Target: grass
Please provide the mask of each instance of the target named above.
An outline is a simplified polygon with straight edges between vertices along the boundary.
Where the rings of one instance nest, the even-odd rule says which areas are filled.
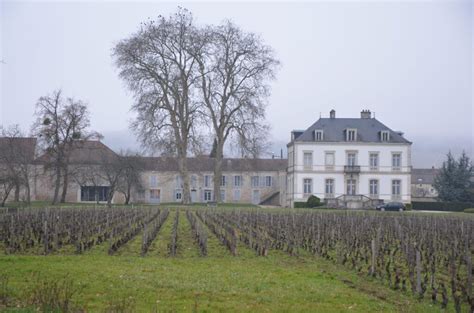
[[[97,246],[81,255],[75,255],[74,250],[66,246],[61,252],[46,256],[30,255],[0,255],[0,277],[8,277],[8,296],[11,300],[7,312],[34,312],[30,294],[39,276],[58,281],[66,277],[71,278],[77,291],[72,297],[74,306],[88,312],[119,311],[144,312],[355,312],[454,312],[451,303],[446,311],[442,310],[439,304],[432,304],[427,300],[420,300],[407,293],[390,289],[380,281],[356,273],[345,267],[303,252],[297,257],[272,249],[267,257],[257,257],[253,251],[239,242],[238,255],[234,258],[208,229],[208,257],[200,257],[197,245],[192,237],[189,223],[182,207],[178,227],[178,251],[176,257],[170,257],[168,250],[175,210],[171,210],[169,215],[145,257],[140,257],[141,232],[112,256],[107,255],[108,243]],[[251,210],[273,210],[267,209],[251,208]],[[0,300],[0,312],[3,307]]]
[[[307,257],[291,257],[277,252],[267,257],[235,257],[227,256],[202,258],[189,256],[180,258],[94,255],[64,256],[0,256],[0,271],[10,277],[11,287],[19,297],[28,290],[31,279],[38,272],[49,277],[62,277],[67,274],[74,279],[75,284],[81,286],[81,291],[72,298],[77,306],[92,312],[104,310],[119,299],[130,299],[136,312],[169,311],[189,311],[210,312],[218,311],[277,312],[341,312],[349,310],[356,312],[440,312],[440,307],[416,300],[410,296],[382,287],[379,283],[356,275],[328,262]]]

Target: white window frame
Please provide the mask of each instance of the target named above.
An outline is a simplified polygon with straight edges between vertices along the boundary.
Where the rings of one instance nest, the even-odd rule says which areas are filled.
[[[349,128],[347,129],[346,130],[346,141],[350,142],[354,142],[357,141],[357,129]]]
[[[325,178],[325,193],[326,197],[334,197],[335,191],[334,193],[335,183],[335,179],[331,178],[327,178],[326,180]],[[331,190],[328,190],[329,189]]]
[[[198,177],[196,175],[192,174],[190,178],[191,178],[190,181],[191,188],[196,189],[198,184],[197,185]]]
[[[203,192],[203,198],[204,202],[208,202],[213,200],[212,197],[212,190],[208,189],[205,189]]]
[[[379,195],[379,180],[377,179],[370,179],[369,182],[369,195],[372,197],[378,197]]]
[[[381,131],[380,134],[380,140],[383,142],[389,142],[390,140],[390,132],[388,131]]]
[[[273,177],[269,175],[268,175],[266,176],[265,177],[265,187],[272,187],[273,185]]]
[[[357,156],[357,152],[353,151],[347,151],[346,154],[346,165],[349,166],[357,166],[357,158],[358,160]],[[352,165],[351,162],[348,161],[350,160],[349,157],[350,155],[354,155],[353,161],[354,161]]]
[[[326,169],[333,169],[335,165],[335,151],[326,151],[325,154],[325,161],[324,159]],[[332,156],[332,162],[330,163],[328,163],[328,157],[331,156]]]
[[[227,177],[226,175],[222,175],[221,178],[220,185],[221,187],[225,187],[227,184]]]
[[[251,186],[254,188],[256,188],[260,186],[260,181],[259,176],[252,176],[251,179]]]
[[[401,170],[402,160],[402,153],[400,152],[392,152],[392,161],[391,159],[392,166],[392,170],[395,171],[399,171]],[[398,156],[398,162],[395,162],[396,159],[395,156]],[[397,163],[399,164],[396,164]]]
[[[379,152],[369,152],[369,166],[370,170],[375,171],[377,171],[379,168]],[[372,160],[375,160],[374,164],[373,164]],[[372,156],[375,156],[375,159],[372,158]]]
[[[236,201],[240,201],[241,199],[241,190],[239,189],[234,189],[233,192],[233,200]]]
[[[242,185],[242,175],[234,175],[234,187],[241,187]]]
[[[311,151],[303,151],[303,167],[306,168],[312,168],[313,164],[313,152]]]
[[[180,188],[176,188],[174,194],[174,198],[176,202],[182,201],[183,194],[183,190]]]
[[[306,195],[311,195],[313,190],[313,179],[311,178],[303,178],[303,194]]]
[[[357,193],[357,180],[352,178],[346,180],[346,194],[349,195],[356,195]],[[348,188],[351,186],[352,186],[352,188]],[[353,185],[352,183],[353,181]]]
[[[149,179],[150,187],[151,188],[156,189],[158,186],[158,179],[157,175],[150,175]]]
[[[224,189],[220,189],[220,193],[221,201],[224,202],[226,201],[226,190]]]
[[[205,175],[204,178],[204,187],[211,187],[212,180],[212,176],[210,175]]]
[[[181,189],[183,186],[183,180],[181,176],[182,175],[176,175],[175,180],[175,185],[176,189]]]
[[[392,182],[391,189],[392,199],[397,200],[401,199],[402,183],[401,179],[393,179]]]
[[[323,130],[314,130],[314,135],[313,133],[314,139],[314,141],[323,141],[324,139],[324,134]]]

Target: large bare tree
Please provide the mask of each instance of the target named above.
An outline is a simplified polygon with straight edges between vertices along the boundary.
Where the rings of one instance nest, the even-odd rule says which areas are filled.
[[[204,112],[212,128],[215,138],[214,194],[216,201],[220,202],[220,188],[224,147],[227,141],[232,134],[239,138],[238,142],[243,144],[242,148],[246,149],[252,147],[251,143],[260,138],[258,131],[267,128],[264,124],[265,114],[265,101],[269,94],[269,83],[275,76],[275,71],[279,63],[275,57],[273,49],[263,43],[259,37],[253,33],[247,33],[231,22],[227,21],[221,25],[208,27],[200,33],[207,45],[200,51],[201,55],[196,58],[199,64],[201,94],[206,108]]]
[[[144,170],[145,165],[140,155],[136,154],[127,151],[120,153],[121,162],[122,174],[121,178],[117,187],[117,191],[123,194],[125,198],[125,204],[127,205],[130,203],[132,192],[138,192],[143,190],[143,186],[141,178],[141,175]]]
[[[54,194],[52,203],[56,204],[60,201],[65,203],[69,179],[69,159],[75,142],[86,140],[98,135],[97,133],[89,132],[88,127],[90,126],[89,113],[86,103],[82,101],[63,97],[61,90],[56,90],[51,95],[40,97],[36,105],[36,120],[32,128],[33,132],[39,139],[39,141],[47,156],[47,161],[46,168],[52,170],[54,174]],[[61,199],[59,193],[62,184],[62,188]]]
[[[126,83],[135,96],[136,102],[132,108],[138,115],[132,125],[144,146],[149,148],[166,147],[167,154],[171,152],[178,157],[180,174],[183,180],[183,203],[190,203],[190,183],[188,171],[187,157],[194,138],[199,127],[199,109],[201,104],[195,96],[194,86],[198,78],[196,57],[205,46],[193,22],[192,13],[180,8],[177,13],[167,18],[160,16],[156,20],[142,23],[140,30],[128,38],[121,41],[115,46],[113,54],[116,64],[120,71],[120,76]]]

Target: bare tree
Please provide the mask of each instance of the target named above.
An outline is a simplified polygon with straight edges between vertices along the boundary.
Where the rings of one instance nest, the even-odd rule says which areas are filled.
[[[31,198],[30,180],[34,177],[34,167],[32,163],[34,158],[36,140],[33,138],[26,138],[17,124],[12,126],[7,128],[0,127],[0,167],[2,167],[2,179],[4,188],[4,191],[8,191],[6,194],[5,201],[11,191],[6,187],[12,184],[15,191],[14,200],[19,202],[20,198],[20,190],[23,186],[25,190],[25,201],[30,204]]]
[[[240,157],[245,158],[258,158],[265,154],[269,152],[270,148],[270,142],[268,138],[270,137],[270,126],[256,122],[251,122],[249,123],[245,122],[238,127],[237,126],[234,143],[240,153],[239,152]]]
[[[115,46],[113,54],[117,66],[120,70],[120,76],[126,83],[135,96],[136,102],[132,108],[138,114],[132,126],[138,135],[144,147],[166,146],[168,152],[173,151],[178,158],[180,173],[183,179],[183,203],[190,203],[190,185],[187,160],[189,149],[199,125],[199,113],[200,103],[196,98],[193,91],[198,75],[196,59],[204,45],[193,22],[192,13],[180,8],[177,13],[167,18],[160,16],[154,21],[142,23],[140,30],[129,38],[121,41]]]
[[[81,187],[94,187],[95,196],[93,200],[99,203],[99,198],[97,192],[97,188],[103,185],[103,179],[99,173],[100,169],[100,166],[96,164],[91,164],[88,163],[84,164],[75,164],[69,166],[69,174],[72,179]]]
[[[130,152],[121,152],[120,154],[122,170],[122,175],[118,185],[117,190],[124,195],[125,199],[125,204],[129,204],[131,199],[132,191],[139,191],[143,190],[141,175],[144,169],[144,164],[142,160],[138,154],[134,154]]]
[[[2,164],[0,164],[0,207],[4,207],[7,200],[12,190],[15,186],[15,178],[11,176],[11,172]]]
[[[47,155],[46,168],[54,171],[54,189],[53,204],[57,204],[60,201],[65,203],[69,179],[69,160],[73,147],[75,141],[88,139],[95,136],[100,136],[96,133],[86,131],[90,125],[88,108],[86,104],[82,101],[63,97],[61,90],[56,90],[51,95],[40,97],[36,105],[36,110],[35,114],[37,118],[32,128],[34,134],[38,137],[43,148]],[[60,200],[59,193],[62,184],[62,192]]]
[[[119,189],[119,185],[125,173],[125,168],[121,156],[117,155],[103,154],[101,164],[100,162],[98,174],[102,179],[108,185],[107,204],[110,208],[115,192]]]
[[[202,49],[200,57],[196,57],[201,75],[200,84],[201,92],[206,109],[205,114],[214,132],[215,141],[214,192],[216,201],[220,202],[220,184],[222,173],[222,163],[224,146],[231,134],[236,133],[246,148],[259,134],[254,132],[265,127],[263,123],[265,116],[265,100],[269,94],[269,81],[274,79],[276,69],[279,63],[276,59],[272,48],[264,44],[258,36],[252,33],[246,33],[232,22],[228,21],[221,25],[216,27],[211,26],[201,32],[202,41],[206,42],[206,49]]]

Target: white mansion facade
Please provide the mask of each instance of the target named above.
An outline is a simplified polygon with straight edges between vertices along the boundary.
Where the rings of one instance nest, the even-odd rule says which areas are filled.
[[[293,131],[291,135],[291,141],[288,146],[287,193],[286,206],[293,207],[295,202],[302,202],[307,200],[310,195],[314,195],[336,206],[361,207],[365,205],[372,206],[380,200],[387,201],[398,201],[406,203],[411,202],[411,142],[403,137],[403,133],[392,130],[373,117],[370,111],[361,111],[361,118],[337,118],[333,109],[329,118],[321,118],[304,131]]]

